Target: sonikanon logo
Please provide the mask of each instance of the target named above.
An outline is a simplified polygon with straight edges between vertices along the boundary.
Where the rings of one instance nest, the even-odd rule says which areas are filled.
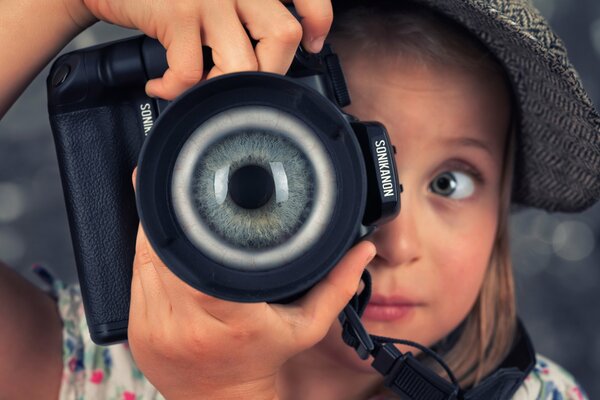
[[[388,156],[388,148],[386,144],[385,140],[379,140],[375,142],[376,150],[379,170],[382,188],[384,193],[384,197],[394,196],[394,186],[392,183],[392,176],[391,174]]]
[[[144,133],[146,136],[153,126],[154,122],[154,116],[152,110],[151,104],[149,103],[140,104],[141,118],[144,130]]]

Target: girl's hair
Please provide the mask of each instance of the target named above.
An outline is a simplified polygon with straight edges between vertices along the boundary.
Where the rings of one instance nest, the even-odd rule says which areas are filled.
[[[384,58],[386,62],[398,63],[407,58],[423,65],[448,66],[464,68],[470,71],[483,70],[505,82],[511,90],[504,69],[487,48],[458,24],[430,10],[407,1],[377,2],[367,7],[357,7],[335,16],[329,39],[335,48],[351,49],[353,56],[367,57],[374,62]],[[515,144],[515,117],[513,111],[511,129],[507,134],[501,183],[501,202],[496,236],[486,273],[477,300],[467,316],[454,332],[434,346],[458,378],[463,389],[476,384],[498,367],[511,349],[516,330],[516,307],[508,231]],[[427,360],[428,364],[442,376],[443,370],[436,364]]]

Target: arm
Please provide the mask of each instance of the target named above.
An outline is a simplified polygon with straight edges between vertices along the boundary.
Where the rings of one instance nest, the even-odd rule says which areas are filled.
[[[62,371],[61,323],[54,301],[40,290],[8,267],[0,262],[0,399],[57,399]]]
[[[58,399],[62,370],[61,322],[55,302],[43,292],[0,261],[0,398],[5,399]],[[95,20],[81,7],[73,5],[68,10],[66,0],[0,0],[0,77],[0,120],[38,72],[75,36]]]
[[[83,5],[70,0],[0,0],[0,61],[0,120],[12,104],[47,63],[75,36],[93,23],[95,19]]]

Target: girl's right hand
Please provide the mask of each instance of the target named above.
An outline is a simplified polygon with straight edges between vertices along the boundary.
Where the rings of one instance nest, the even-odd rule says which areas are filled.
[[[305,49],[316,52],[320,51],[333,19],[331,0],[292,0],[301,17],[301,24],[279,0],[65,0],[73,18],[83,26],[89,25],[90,12],[96,18],[125,27],[137,28],[149,36],[158,39],[167,51],[168,68],[163,77],[151,80],[146,85],[147,95],[171,100],[205,77],[210,78],[221,74],[242,71],[261,71],[285,74],[290,66],[301,39]],[[204,72],[201,45],[212,47],[214,66],[206,75]],[[254,49],[244,27],[258,43]],[[288,4],[291,0],[282,0]]]

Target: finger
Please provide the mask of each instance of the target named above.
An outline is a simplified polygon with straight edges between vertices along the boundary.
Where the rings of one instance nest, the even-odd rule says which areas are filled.
[[[147,318],[147,311],[144,293],[140,275],[139,274],[139,263],[134,262],[133,266],[133,270],[131,288],[130,310],[129,317],[131,324],[132,318]]]
[[[131,288],[130,313],[130,322],[132,318],[138,318],[140,317],[147,318],[147,310],[145,300],[145,296],[140,275],[139,268],[140,262],[134,258]],[[137,165],[132,172],[132,181],[134,192],[136,187]],[[139,245],[137,238],[136,240],[136,250]],[[138,231],[138,237],[139,235],[139,229]]]
[[[135,193],[136,188],[136,184],[137,170],[137,166],[135,166],[133,171],[132,174],[132,183],[134,191]]]
[[[316,335],[324,335],[345,306],[357,291],[363,270],[372,259],[376,253],[375,247],[371,242],[363,241],[352,248],[323,280],[308,292],[306,296],[298,301],[305,318],[312,323],[307,325]]]
[[[168,67],[163,76],[160,78],[149,80],[146,85],[146,93],[152,97],[159,97],[167,100],[171,100],[201,80],[203,73],[203,62],[201,38],[197,20],[193,20],[189,22],[177,25],[171,37],[165,38],[158,38],[166,49],[166,54]]]
[[[333,20],[333,12],[331,0],[294,0],[293,2],[298,13],[301,18],[301,22],[303,29],[303,36],[302,43],[304,48],[309,51],[318,52],[322,49],[325,39],[331,27]]]
[[[214,66],[206,77],[208,79],[222,74],[245,71],[256,71],[258,67],[256,56],[248,35],[244,29],[239,17],[234,3],[229,1],[215,2],[209,4],[215,4],[215,8],[209,8],[207,14],[210,17],[204,18],[201,33],[205,44],[212,48],[212,52]]]
[[[172,310],[172,303],[166,290],[154,266],[155,263],[152,250],[141,225],[139,225],[136,243],[136,252],[134,260],[134,269],[139,279],[139,285],[142,290],[144,302],[146,310],[146,316],[150,325],[163,323],[170,317]]]
[[[248,1],[240,2],[238,9],[240,19],[244,24],[253,38],[258,41],[255,50],[258,63],[258,69],[262,71],[282,74],[286,73],[290,66],[302,37],[302,26],[279,0],[270,0],[266,2]]]
[[[136,348],[138,338],[139,339],[146,336],[151,330],[154,325],[151,325],[152,318],[148,318],[147,310],[146,297],[139,272],[139,265],[134,262],[131,286],[131,292],[128,325],[128,338],[129,344],[134,352],[137,353]]]

